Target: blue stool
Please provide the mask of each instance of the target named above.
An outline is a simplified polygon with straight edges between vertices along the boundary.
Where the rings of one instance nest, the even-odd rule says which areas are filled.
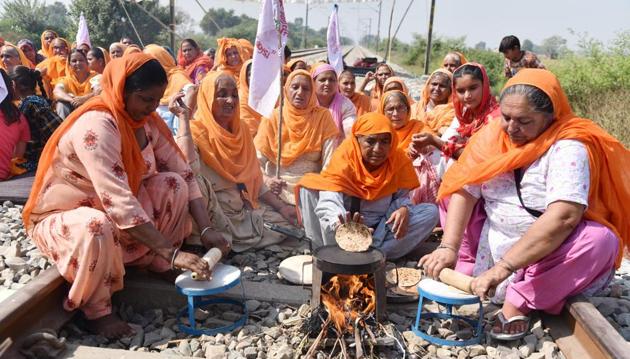
[[[212,280],[208,281],[196,281],[191,278],[191,272],[187,271],[179,275],[175,282],[178,292],[183,295],[187,296],[188,307],[179,312],[177,316],[178,325],[180,330],[188,334],[198,336],[203,334],[211,336],[221,333],[225,333],[230,332],[243,326],[247,322],[248,312],[244,302],[244,289],[241,279],[241,270],[233,266],[218,263],[213,270],[212,275]],[[243,314],[237,321],[229,325],[208,329],[198,329],[196,325],[195,314],[196,308],[203,308],[213,304],[232,304],[241,307]],[[242,301],[224,298],[218,298],[202,299],[205,297],[222,293],[241,283]],[[184,324],[181,319],[188,313],[189,325]]]
[[[483,320],[483,306],[478,296],[471,295],[440,282],[428,278],[422,280],[418,283],[417,288],[419,295],[419,302],[415,324],[412,329],[415,334],[428,341],[435,344],[447,346],[466,346],[480,343],[481,339]],[[448,340],[430,335],[420,329],[420,320],[437,318],[441,320],[458,319],[465,321],[473,327],[473,338],[461,341],[457,340]],[[477,321],[470,318],[452,314],[452,307],[461,305],[474,304],[479,302],[479,316]],[[429,313],[422,313],[422,309],[425,299],[431,300],[440,305],[445,305],[447,312]]]

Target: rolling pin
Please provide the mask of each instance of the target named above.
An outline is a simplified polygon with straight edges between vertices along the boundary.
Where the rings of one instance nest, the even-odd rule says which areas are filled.
[[[474,294],[471,289],[471,283],[474,278],[448,268],[445,268],[440,271],[439,280],[444,283],[458,289],[470,294]]]
[[[219,261],[221,259],[222,255],[221,251],[217,248],[212,248],[201,258],[208,263],[210,271],[214,268]],[[209,280],[212,278],[207,278],[195,272],[191,272],[191,278],[194,280]]]

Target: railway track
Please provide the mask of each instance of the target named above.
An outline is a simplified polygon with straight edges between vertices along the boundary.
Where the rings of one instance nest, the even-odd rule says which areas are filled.
[[[68,285],[53,266],[2,303],[0,307],[0,358],[22,358],[20,352],[25,338],[46,328],[57,331],[75,315],[62,309],[61,302]],[[567,359],[609,358],[614,359],[630,358],[630,346],[585,297],[577,296],[569,301],[560,316],[542,315],[544,326],[550,329],[550,333],[558,346]],[[185,299],[177,294],[173,285],[160,281],[154,282],[133,271],[126,279],[125,289],[114,296],[114,301],[120,301],[137,306],[184,305]],[[165,356],[155,353],[143,353],[75,345],[67,348],[60,358],[80,358],[89,356],[96,358],[164,358]],[[261,300],[274,300],[273,295],[267,298],[261,289],[251,282],[246,287],[250,287],[245,296]],[[305,293],[300,293],[301,289],[296,287],[294,304],[303,302]]]

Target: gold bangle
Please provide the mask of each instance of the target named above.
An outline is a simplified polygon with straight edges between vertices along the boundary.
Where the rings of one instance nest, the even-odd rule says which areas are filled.
[[[211,227],[209,226],[205,227],[200,233],[200,238],[202,238],[207,231],[211,229]]]

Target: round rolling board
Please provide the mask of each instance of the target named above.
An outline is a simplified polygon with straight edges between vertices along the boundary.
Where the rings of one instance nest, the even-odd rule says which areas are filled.
[[[429,278],[423,278],[417,285],[417,289],[419,294],[428,299],[446,304],[460,305],[467,304],[474,304],[480,301],[478,296],[469,294],[446,284]]]
[[[201,280],[193,280],[191,277],[191,271],[187,271],[181,274],[176,278],[175,283],[178,292],[183,295],[187,296],[188,307],[178,312],[177,319],[180,330],[191,335],[215,335],[219,333],[227,333],[245,325],[248,317],[248,312],[244,302],[244,290],[243,288],[242,301],[224,298],[212,298],[203,300],[204,297],[223,293],[239,284],[242,286],[240,268],[219,263],[213,268],[211,281]],[[237,321],[229,325],[213,328],[202,329],[197,327],[195,319],[195,310],[213,304],[231,304],[241,307],[243,314]],[[188,316],[189,325],[184,324],[181,320],[184,316]]]

